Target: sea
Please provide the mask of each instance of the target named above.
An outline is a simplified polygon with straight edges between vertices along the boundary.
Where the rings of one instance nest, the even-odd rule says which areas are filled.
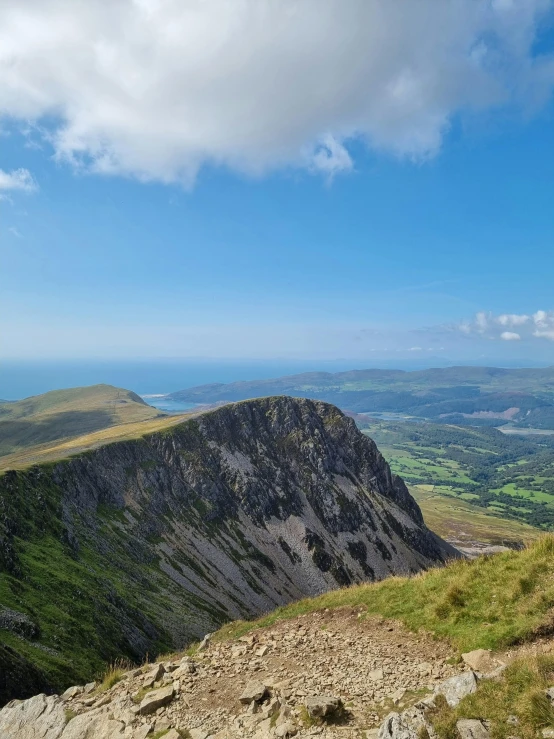
[[[338,372],[357,368],[362,369],[368,365],[364,363],[358,367],[350,360],[325,361],[319,360],[249,360],[245,361],[162,359],[123,361],[119,360],[23,361],[0,361],[0,400],[17,400],[53,390],[104,383],[131,390],[144,397],[147,402],[164,410],[178,411],[190,408],[191,404],[177,404],[160,397],[172,392],[210,383],[226,383],[244,380],[265,379],[303,372],[316,371]]]

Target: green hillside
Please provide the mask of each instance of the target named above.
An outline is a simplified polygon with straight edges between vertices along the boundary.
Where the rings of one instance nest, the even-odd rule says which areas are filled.
[[[15,402],[0,402],[0,458],[33,448],[39,451],[41,447],[123,424],[134,423],[153,419],[165,415],[156,409],[149,406],[136,394],[127,390],[103,384],[93,386],[54,391]]]
[[[515,425],[530,428],[554,429],[554,368],[528,369],[511,369],[484,367],[452,367],[408,372],[397,370],[359,370],[335,373],[315,372],[270,379],[206,385],[171,393],[170,398],[186,402],[211,403],[222,401],[233,401],[268,395],[284,394],[316,398],[338,405],[341,409],[358,412],[396,413],[444,422],[477,425]]]

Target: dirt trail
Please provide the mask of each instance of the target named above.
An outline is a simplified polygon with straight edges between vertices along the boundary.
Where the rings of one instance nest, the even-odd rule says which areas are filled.
[[[379,618],[368,618],[356,609],[340,609],[303,616],[255,631],[235,641],[212,643],[194,658],[194,665],[190,670],[176,658],[163,662],[166,672],[158,684],[176,686],[176,695],[169,704],[146,716],[137,715],[137,692],[143,683],[145,669],[129,673],[109,694],[113,717],[126,723],[133,733],[149,724],[153,732],[169,727],[192,731],[193,739],[214,735],[219,739],[246,737],[262,738],[277,736],[285,717],[298,736],[319,734],[330,737],[362,736],[359,731],[374,729],[389,710],[399,710],[434,688],[436,682],[461,671],[462,667],[446,663],[455,653],[445,643],[433,639],[430,635],[410,633],[397,623]],[[309,725],[303,706],[306,697],[332,694],[340,698],[348,711],[341,725]],[[246,685],[253,680],[266,684],[279,702],[282,716],[271,718],[271,697],[257,709],[240,704],[239,699]],[[67,706],[79,713],[86,709],[84,702],[91,703],[90,697],[78,695]]]

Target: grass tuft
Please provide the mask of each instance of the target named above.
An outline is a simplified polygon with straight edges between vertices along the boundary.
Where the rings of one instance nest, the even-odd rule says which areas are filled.
[[[128,663],[123,661],[117,661],[109,666],[102,676],[100,683],[96,689],[97,694],[105,692],[121,681],[125,673],[129,668]]]
[[[531,657],[514,661],[505,671],[501,680],[481,680],[476,692],[462,700],[456,708],[450,708],[442,696],[435,700],[436,707],[431,713],[431,721],[440,739],[457,739],[456,722],[460,719],[481,719],[485,718],[491,722],[491,735],[496,739],[504,739],[516,735],[522,739],[534,739],[540,729],[554,725],[554,709],[545,693],[546,689],[554,684],[554,657]],[[517,724],[513,724],[514,716]]]

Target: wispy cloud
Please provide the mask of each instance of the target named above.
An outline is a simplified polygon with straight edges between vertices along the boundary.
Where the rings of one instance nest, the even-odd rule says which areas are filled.
[[[15,237],[19,239],[22,239],[23,237],[20,231],[14,226],[8,227],[8,231]]]
[[[37,189],[37,184],[30,172],[27,169],[21,168],[8,172],[0,169],[0,192],[19,191],[31,192]]]

